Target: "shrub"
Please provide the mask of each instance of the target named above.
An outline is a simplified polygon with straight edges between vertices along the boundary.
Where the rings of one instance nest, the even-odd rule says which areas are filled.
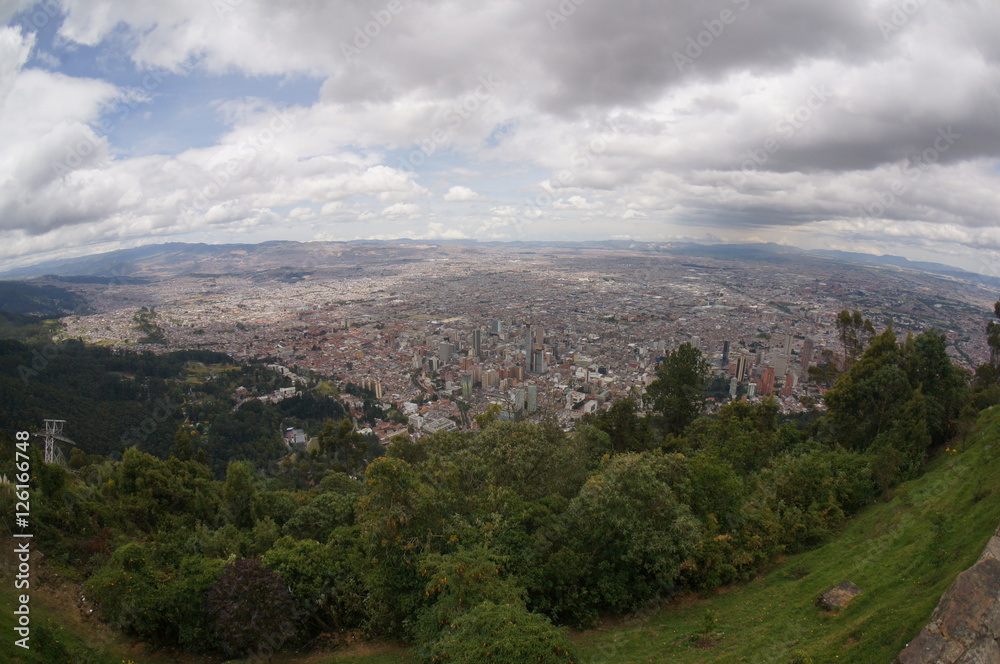
[[[273,653],[295,634],[295,602],[287,589],[285,581],[277,574],[256,560],[242,559],[228,565],[215,585],[208,591],[207,606],[221,647],[230,656],[258,655]]]
[[[529,612],[522,604],[495,604],[490,600],[478,605],[456,620],[430,649],[429,662],[460,662],[464,664],[524,664],[529,662],[540,664],[572,664],[573,660],[568,650],[568,643],[563,632],[554,628],[546,617]]]

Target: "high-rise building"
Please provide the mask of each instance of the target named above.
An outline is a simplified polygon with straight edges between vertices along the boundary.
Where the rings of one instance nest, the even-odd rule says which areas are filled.
[[[530,374],[545,373],[546,367],[543,342],[544,338],[544,330],[538,327],[534,327],[530,324],[526,324],[525,329],[525,344],[524,348],[525,358],[525,371]]]
[[[692,347],[696,349],[700,349],[700,345],[701,341],[699,335],[695,335],[690,338],[691,339],[690,343]]]
[[[742,354],[737,358],[736,365],[736,371],[735,376],[738,382],[744,382],[748,374],[750,361],[748,355]]]
[[[452,344],[445,341],[443,341],[438,344],[438,356],[442,364],[447,364],[451,358],[452,348]]]
[[[544,348],[542,346],[538,346],[533,350],[532,372],[540,374],[545,373],[547,369],[546,365]]]
[[[763,369],[760,384],[760,393],[764,396],[768,396],[772,394],[774,390],[776,375],[776,370],[772,367],[768,366]]]
[[[503,333],[503,327],[502,320],[499,318],[492,320],[491,329],[491,333],[494,334],[499,335]]]
[[[725,367],[729,364],[730,341],[725,341],[723,346],[722,359],[722,366]]]
[[[532,327],[530,323],[525,325],[524,344],[524,353],[525,359],[524,368],[527,373],[533,373],[533,358],[534,340]]]
[[[803,371],[807,371],[810,364],[812,362],[814,350],[814,343],[811,337],[807,337],[804,341],[800,359],[801,363],[801,367]]]
[[[793,336],[789,333],[785,335],[784,353],[787,357],[791,355],[791,347]]]
[[[750,383],[747,387],[747,397],[754,397],[756,394],[756,384],[754,383]]]
[[[777,356],[774,360],[774,366],[777,374],[784,375],[787,371],[788,367],[789,359],[787,355],[782,354]]]
[[[482,334],[480,329],[476,329],[472,331],[472,349],[474,357],[478,358],[482,358]]]
[[[526,406],[529,413],[534,413],[537,409],[537,386],[533,385],[529,385],[527,388],[527,402]]]

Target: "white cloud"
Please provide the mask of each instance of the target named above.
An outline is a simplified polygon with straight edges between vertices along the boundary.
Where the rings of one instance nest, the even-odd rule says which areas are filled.
[[[401,216],[399,215],[414,216],[420,212],[420,205],[409,203],[397,203],[383,209],[381,213],[385,216]]]
[[[463,186],[452,186],[446,194],[442,197],[444,201],[453,202],[458,202],[477,201],[484,200],[484,197],[471,189]]]
[[[603,203],[599,201],[595,202],[588,202],[583,196],[572,196],[565,199],[558,199],[553,202],[553,207],[557,209],[584,210],[596,210],[604,207]]]
[[[334,223],[343,237],[352,223],[372,234],[421,236],[427,219],[441,232],[490,237],[558,237],[567,219],[647,239],[693,228],[727,237],[842,232],[861,245],[886,238],[941,243],[943,252],[994,246],[1000,183],[1000,135],[996,130],[1000,100],[1000,8],[994,3],[929,3],[886,39],[875,23],[887,7],[864,0],[797,4],[781,0],[756,0],[682,72],[673,58],[714,14],[699,3],[585,3],[552,31],[542,6],[526,0],[497,3],[404,3],[347,61],[343,50],[386,4],[349,0],[270,2],[259,0],[128,2],[61,0],[65,13],[57,39],[32,61],[38,39],[29,29],[0,28],[0,257],[54,249],[62,242],[126,242],[186,233],[281,232],[312,224]],[[221,84],[214,107],[226,129],[219,136],[167,152],[129,159],[99,128],[111,104],[135,94],[126,87],[158,68],[170,69],[173,103],[184,106],[186,86],[224,72],[232,77],[274,75],[291,84],[308,75],[322,82],[315,98],[295,104],[259,96],[230,95]],[[33,68],[71,62],[79,45],[97,46],[106,62],[134,62],[133,82],[121,85]],[[878,201],[899,179],[899,164],[934,145],[938,130],[949,126],[962,137],[880,211]],[[141,99],[152,123],[168,115],[163,90],[152,90]],[[493,209],[482,218],[467,218],[468,207],[446,203],[483,201],[488,190]],[[7,21],[29,5],[22,0],[0,6],[0,20]]]

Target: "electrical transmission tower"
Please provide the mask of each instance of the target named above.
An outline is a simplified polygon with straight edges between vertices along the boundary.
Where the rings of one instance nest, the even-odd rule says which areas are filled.
[[[53,463],[54,455],[55,441],[57,437],[62,438],[62,431],[65,420],[46,419],[44,422],[45,426],[45,438],[44,461],[47,463]]]

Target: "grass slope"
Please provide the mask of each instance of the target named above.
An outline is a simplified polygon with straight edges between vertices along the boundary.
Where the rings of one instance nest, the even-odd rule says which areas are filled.
[[[974,564],[1000,520],[1000,410],[982,414],[977,431],[956,451],[946,451],[931,463],[925,476],[899,487],[891,501],[874,506],[857,516],[836,539],[813,551],[790,557],[751,583],[639,617],[610,628],[576,635],[573,640],[579,661],[589,664],[751,662],[758,664],[788,664],[797,650],[811,657],[816,664],[843,662],[854,664],[888,664],[928,621],[930,614],[957,574]],[[837,615],[823,612],[814,605],[815,598],[843,580],[851,580],[865,591]],[[714,648],[697,648],[690,637],[702,631],[709,608],[717,619],[713,629],[722,634]]]
[[[754,581],[701,597],[687,596],[656,611],[607,624],[595,630],[571,635],[578,662],[585,664],[720,664],[725,663],[788,664],[796,651],[810,656],[815,664],[888,664],[927,621],[932,611],[957,574],[974,564],[1000,520],[1000,407],[982,414],[975,432],[955,451],[946,451],[930,463],[925,476],[899,487],[890,501],[869,508],[851,521],[837,538],[815,550],[788,558]],[[48,626],[40,640],[49,640],[46,653],[26,652],[12,646],[14,594],[7,567],[0,593],[3,610],[0,614],[0,660],[27,664],[83,661],[104,664],[127,662],[205,664],[220,660],[184,656],[137,654],[135,644],[81,621],[73,603],[44,593],[32,608],[33,624]],[[404,648],[391,646],[357,646],[337,655],[278,655],[273,664],[414,664]],[[824,613],[813,604],[817,596],[848,578],[865,591],[838,614]],[[706,614],[709,609],[714,617],[712,647],[698,647],[697,638],[706,628]],[[70,652],[87,651],[89,659],[56,658],[62,644]]]

